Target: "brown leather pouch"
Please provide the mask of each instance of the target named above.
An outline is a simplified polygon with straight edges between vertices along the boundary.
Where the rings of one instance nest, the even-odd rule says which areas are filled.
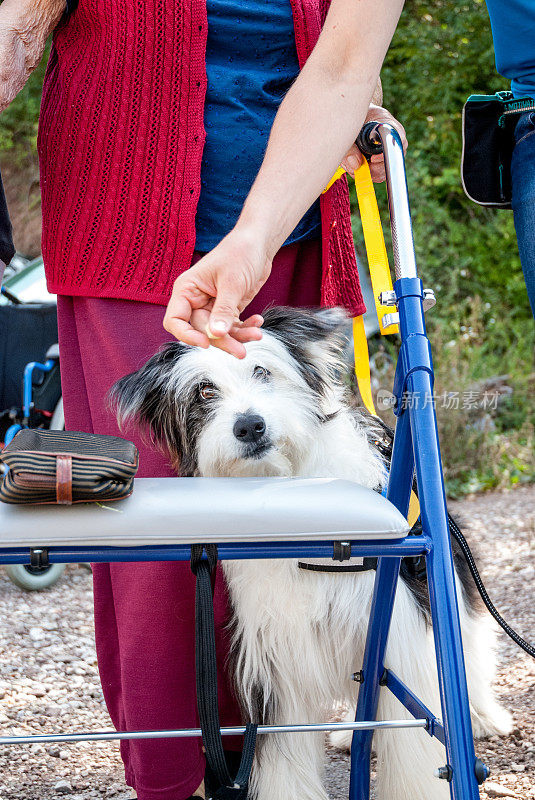
[[[9,503],[54,503],[68,505],[75,503],[118,500],[127,497],[133,490],[133,479],[138,467],[138,451],[133,443],[118,437],[106,436],[75,432],[22,429],[0,455],[0,461],[4,467],[4,474],[0,488],[0,500]]]

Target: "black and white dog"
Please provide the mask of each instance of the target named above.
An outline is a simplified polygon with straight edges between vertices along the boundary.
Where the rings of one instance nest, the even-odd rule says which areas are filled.
[[[371,443],[373,431],[368,419],[349,408],[344,395],[341,361],[345,315],[337,309],[313,311],[273,308],[266,313],[262,340],[248,344],[246,357],[241,361],[215,348],[204,350],[174,342],[165,346],[138,371],[120,380],[113,390],[120,424],[135,423],[150,430],[152,437],[166,449],[181,475],[213,477],[272,476],[333,477],[351,479],[370,488],[380,488],[386,477],[381,457]],[[356,685],[350,678],[361,666],[374,577],[374,572],[334,574],[302,570],[295,561],[223,562],[233,607],[234,665],[239,695],[250,719],[272,723],[325,722],[337,701],[354,707]],[[323,779],[324,742],[322,734],[288,734],[261,736],[251,783],[253,795],[260,800],[327,800]],[[450,796],[447,782],[435,779],[433,770],[444,763],[444,748],[422,730],[380,731],[373,737],[378,760],[377,796],[383,800],[439,800]],[[425,583],[406,579],[399,583],[387,653],[387,664],[436,712],[440,707]],[[509,714],[499,706],[490,688],[495,668],[493,627],[478,606],[465,571],[457,565],[465,653],[475,735],[508,732],[511,723]],[[381,693],[379,719],[407,717],[407,713],[389,691]],[[350,733],[333,736],[335,746],[348,747]]]

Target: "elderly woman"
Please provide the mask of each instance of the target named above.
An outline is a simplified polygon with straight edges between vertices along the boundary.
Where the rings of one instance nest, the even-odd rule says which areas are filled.
[[[121,376],[139,367],[171,335],[199,346],[214,344],[240,357],[244,342],[261,337],[259,312],[269,303],[298,305],[343,304],[355,315],[364,311],[352,243],[347,182],[341,179],[318,202],[317,198],[343,157],[348,168],[356,167],[360,155],[350,146],[366,117],[393,120],[385,109],[369,105],[403,0],[168,0],[79,0],[78,4],[61,0],[5,0],[0,7],[0,111],[10,102],[40,59],[48,33],[55,31],[44,87],[39,136],[43,222],[43,250],[49,290],[57,294],[65,418],[68,428],[117,435],[117,426],[104,401],[108,389]],[[94,565],[96,641],[102,686],[112,720],[118,729],[190,727],[196,724],[194,661],[194,583],[186,563]],[[202,796],[205,766],[200,742],[194,738],[122,742],[126,779],[140,800],[183,800],[194,794]],[[219,681],[222,723],[238,724],[239,715],[225,671],[226,589],[218,576],[214,593],[221,662]],[[141,476],[166,476],[174,473],[162,454],[139,441]],[[372,167],[381,180],[381,161]]]

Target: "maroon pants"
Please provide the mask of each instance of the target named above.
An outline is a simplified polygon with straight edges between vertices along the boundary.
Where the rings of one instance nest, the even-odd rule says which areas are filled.
[[[97,657],[104,695],[114,725],[120,730],[161,729],[197,726],[194,655],[194,580],[187,563],[180,562],[95,564],[93,568]],[[163,306],[119,300],[61,296],[57,299],[63,397],[67,429],[120,436],[114,417],[107,408],[105,398],[109,389],[120,377],[140,367],[169,337],[162,327]],[[203,780],[205,766],[200,739],[170,739],[122,741],[121,750],[127,783],[136,789],[139,800],[183,800],[191,795]],[[269,305],[311,306],[320,304],[321,252],[320,242],[315,240],[284,247],[275,258],[271,277],[250,306],[247,312],[258,313]],[[214,604],[217,633],[219,702],[222,725],[240,724],[239,711],[225,669],[228,644],[225,626],[229,609],[225,587],[220,570],[216,576]],[[174,474],[167,459],[159,452],[133,436],[140,451],[139,477],[170,476]],[[224,746],[233,748],[228,739]]]

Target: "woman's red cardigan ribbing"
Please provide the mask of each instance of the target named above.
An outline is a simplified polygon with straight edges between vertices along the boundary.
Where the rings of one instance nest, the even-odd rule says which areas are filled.
[[[56,31],[44,84],[38,143],[43,214],[43,253],[50,292],[61,294],[117,298],[167,304],[175,277],[190,265],[195,243],[195,212],[200,190],[200,168],[205,135],[203,120],[206,83],[205,58],[207,24],[205,0],[121,0],[80,0],[78,8]],[[344,177],[322,198],[323,260],[322,298],[325,305],[344,304],[354,315],[364,312],[351,231],[347,183]],[[297,51],[301,67],[318,39],[329,0],[292,0]]]

